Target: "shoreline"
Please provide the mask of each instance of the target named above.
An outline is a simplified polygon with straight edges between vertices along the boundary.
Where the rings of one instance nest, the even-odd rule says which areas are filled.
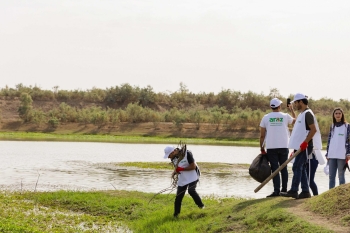
[[[234,139],[212,138],[203,138],[181,137],[155,136],[120,135],[81,134],[62,134],[52,133],[30,132],[0,132],[0,141],[54,141],[77,142],[96,142],[115,143],[119,143],[162,144],[177,144],[181,141],[187,144],[200,145],[210,145],[233,146],[245,146],[258,147],[260,142],[256,139]]]

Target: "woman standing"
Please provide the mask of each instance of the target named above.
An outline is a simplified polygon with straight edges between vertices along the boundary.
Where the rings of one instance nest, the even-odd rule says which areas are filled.
[[[345,184],[345,171],[344,167],[346,163],[346,159],[350,154],[350,147],[349,143],[350,129],[349,124],[345,121],[345,117],[342,108],[335,108],[332,115],[333,120],[333,124],[331,125],[329,134],[328,138],[326,158],[327,158],[329,166],[329,189],[334,188],[335,186],[335,179],[337,171],[338,171],[339,184]]]

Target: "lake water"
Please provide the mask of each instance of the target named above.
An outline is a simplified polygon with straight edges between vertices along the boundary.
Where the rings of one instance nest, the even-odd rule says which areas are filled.
[[[113,143],[69,142],[43,142],[21,141],[0,141],[0,188],[14,190],[36,190],[40,191],[71,190],[85,191],[90,190],[111,190],[115,189],[128,190],[133,190],[156,193],[170,186],[171,182],[171,171],[160,171],[146,170],[131,168],[123,169],[113,164],[120,162],[158,162],[163,160],[165,164],[170,161],[163,159],[163,150],[166,145],[158,144],[135,144]],[[257,193],[253,192],[260,184],[250,177],[247,169],[225,174],[209,174],[203,171],[197,190],[200,195],[205,196],[213,195],[221,197],[230,196],[249,198],[261,198],[273,192],[272,180]],[[188,149],[192,151],[198,164],[205,162],[242,163],[250,164],[260,151],[258,147],[216,146],[188,145]],[[319,165],[315,180],[321,193],[328,190],[328,177],[323,172],[324,165]],[[288,165],[289,173],[289,189],[290,187],[292,174],[291,165]],[[350,180],[348,171],[345,179]]]

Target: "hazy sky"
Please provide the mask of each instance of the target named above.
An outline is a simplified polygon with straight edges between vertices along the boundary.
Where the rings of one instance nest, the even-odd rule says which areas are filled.
[[[212,92],[217,93],[224,89],[245,92],[249,91],[268,94],[271,88],[277,88],[284,97],[297,92],[302,92],[315,99],[325,97],[337,100],[350,98],[349,66],[350,58],[350,1],[313,0],[309,1],[213,0],[67,0],[18,0],[14,1],[0,1],[0,88],[21,83],[48,89],[57,86],[65,90],[100,88],[112,87],[126,83],[134,86],[145,87],[149,85],[157,92],[178,91],[180,82],[184,83],[191,92]]]

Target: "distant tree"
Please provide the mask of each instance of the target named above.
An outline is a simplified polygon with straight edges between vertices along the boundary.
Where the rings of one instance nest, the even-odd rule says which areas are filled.
[[[152,87],[148,85],[146,88],[141,88],[138,99],[139,100],[139,104],[144,107],[147,106],[151,105],[149,104],[154,104],[156,99],[156,95],[153,91],[153,89]]]
[[[33,101],[31,97],[28,93],[22,93],[20,97],[20,107],[19,105],[18,111],[20,118],[25,122],[30,122],[32,118],[32,103]]]
[[[271,88],[270,90],[269,97],[272,98],[280,98],[281,96],[279,90],[276,88]]]
[[[120,122],[119,116],[119,112],[115,109],[110,109],[112,108],[107,107],[107,113],[109,120],[109,122],[113,125],[111,126],[115,126],[115,125]]]
[[[40,127],[43,122],[45,121],[46,117],[45,113],[41,110],[33,110],[33,114],[31,115],[33,115],[32,119],[33,117],[32,121]]]
[[[144,122],[145,117],[144,113],[144,109],[140,106],[137,104],[135,104],[129,103],[125,110],[127,114],[128,118],[128,121],[132,123],[137,123]]]
[[[52,128],[56,129],[58,127],[59,123],[59,119],[55,117],[51,117],[48,121],[49,126]]]

